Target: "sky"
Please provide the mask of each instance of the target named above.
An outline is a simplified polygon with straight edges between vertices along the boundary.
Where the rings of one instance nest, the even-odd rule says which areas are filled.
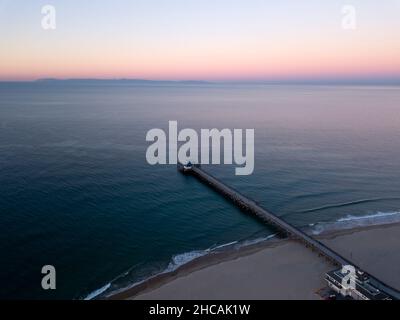
[[[0,80],[22,81],[43,78],[132,78],[166,80],[198,80],[243,81],[312,79],[400,79],[400,0],[236,0],[28,0],[0,0]],[[56,10],[56,30],[46,30],[42,28],[43,15],[41,11],[44,5],[53,5]],[[342,12],[345,5],[353,5],[356,15],[355,29],[343,28],[343,20],[349,16]]]

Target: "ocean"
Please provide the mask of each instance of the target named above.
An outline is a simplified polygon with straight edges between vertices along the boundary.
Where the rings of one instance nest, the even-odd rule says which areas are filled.
[[[158,273],[170,270],[196,257],[229,245],[239,246],[267,239],[274,235],[274,230],[246,215],[217,194],[191,177],[180,174],[174,165],[149,166],[144,155],[149,144],[145,139],[147,131],[154,128],[168,129],[168,121],[177,119],[179,128],[255,129],[255,172],[249,176],[235,176],[233,166],[205,166],[206,170],[296,226],[310,229],[315,234],[326,230],[400,221],[400,86],[354,86],[207,84],[145,85],[88,83],[0,83],[0,299],[78,299],[93,298],[131,285]],[[57,272],[57,290],[44,291],[41,287],[41,267],[54,264]]]

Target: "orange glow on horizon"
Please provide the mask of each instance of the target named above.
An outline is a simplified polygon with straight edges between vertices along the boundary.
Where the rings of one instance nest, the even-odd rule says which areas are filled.
[[[78,32],[73,25],[48,33],[37,29],[33,35],[22,32],[19,37],[9,36],[2,41],[6,50],[0,50],[0,80],[34,80],[40,78],[130,78],[173,80],[261,80],[310,78],[385,77],[400,77],[400,34],[393,23],[380,23],[381,30],[370,27],[359,28],[353,32],[345,32],[337,26],[327,25],[323,28],[302,28],[288,24],[282,31],[266,21],[266,28],[232,29],[237,24],[227,18],[225,24],[221,24],[221,30],[203,31],[207,26],[200,20],[187,23],[188,32],[181,28],[161,30],[121,29],[116,32],[101,33],[96,29]],[[201,28],[195,32],[190,31],[197,23]],[[223,29],[226,24],[231,24],[231,28]],[[88,21],[81,21],[82,25],[87,26]],[[130,33],[136,31],[135,37]],[[99,28],[105,27],[100,23]]]

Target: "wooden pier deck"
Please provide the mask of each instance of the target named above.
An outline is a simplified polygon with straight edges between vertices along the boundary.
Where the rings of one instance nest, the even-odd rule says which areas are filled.
[[[297,228],[286,222],[273,213],[261,207],[254,201],[243,195],[236,190],[228,186],[203,170],[197,165],[193,165],[190,170],[184,170],[183,165],[179,164],[178,169],[185,173],[195,177],[219,193],[239,207],[242,210],[253,214],[260,219],[273,226],[291,238],[299,241],[309,248],[327,259],[336,266],[341,267],[347,265],[352,265],[357,269],[362,270],[359,267],[319,241]],[[371,283],[378,289],[385,293],[393,299],[400,299],[400,292],[370,275],[369,275]]]

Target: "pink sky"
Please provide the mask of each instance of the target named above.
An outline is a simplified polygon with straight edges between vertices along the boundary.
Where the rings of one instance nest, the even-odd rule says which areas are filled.
[[[378,2],[371,0],[364,1],[355,6],[357,10],[357,26],[355,30],[343,30],[340,0],[326,5],[310,0],[306,0],[279,6],[257,1],[257,6],[247,6],[237,1],[230,2],[230,11],[226,10],[228,2],[223,0],[217,6],[206,0],[202,6],[183,5],[179,0],[173,0],[165,10],[154,13],[154,3],[133,5],[130,1],[117,0],[118,6],[112,12],[105,1],[79,8],[78,2],[56,1],[57,17],[57,30],[43,30],[41,26],[40,1],[33,0],[21,13],[17,8],[26,2],[16,0],[7,2],[0,12],[0,33],[4,47],[0,52],[0,80],[31,80],[39,78],[136,78],[161,79],[246,80],[311,78],[382,77],[400,77],[400,5],[395,1],[382,6],[385,16],[377,14]],[[78,6],[82,15],[75,15]]]

